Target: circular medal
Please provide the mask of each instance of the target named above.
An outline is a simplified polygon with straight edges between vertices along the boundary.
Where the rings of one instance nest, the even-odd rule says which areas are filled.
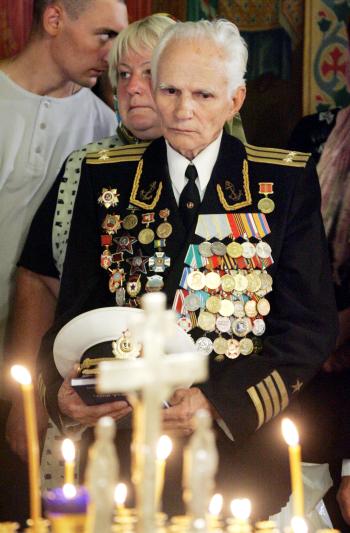
[[[259,314],[263,316],[267,316],[269,314],[270,310],[270,305],[269,301],[265,298],[261,298],[258,302],[257,305],[257,309]]]
[[[240,346],[239,342],[235,339],[229,339],[227,345],[227,349],[225,353],[226,356],[230,359],[236,359],[240,354]]]
[[[269,272],[263,271],[261,274],[261,289],[267,292],[270,292],[272,289],[273,280],[270,274],[267,273]]]
[[[198,338],[195,344],[197,349],[201,354],[208,355],[213,351],[213,343],[211,339],[207,337],[202,337]]]
[[[148,292],[157,292],[162,290],[164,286],[164,282],[162,276],[158,275],[154,275],[147,278],[147,281],[145,286],[145,290]]]
[[[226,245],[223,243],[219,241],[215,241],[211,244],[211,248],[213,255],[220,256],[224,256],[226,253]]]
[[[247,275],[247,290],[250,292],[254,293],[258,291],[261,287],[261,279],[259,274],[255,271],[251,272]]]
[[[244,338],[239,341],[240,349],[240,353],[243,355],[249,355],[253,352],[254,348],[254,345],[251,339],[247,338]]]
[[[261,241],[257,243],[256,248],[256,252],[258,256],[262,259],[266,259],[270,257],[272,250],[269,244],[265,242]]]
[[[150,228],[145,228],[141,230],[138,235],[138,239],[140,243],[145,245],[149,244],[154,241],[155,236],[154,231]]]
[[[225,299],[221,301],[220,309],[219,312],[221,316],[229,317],[232,316],[232,315],[234,311],[234,305],[232,301],[227,299]]]
[[[194,293],[190,293],[184,300],[184,305],[187,310],[193,312],[199,309],[200,307],[200,298]]]
[[[247,289],[248,285],[247,276],[244,275],[239,272],[239,273],[234,276],[235,288],[236,291],[241,292],[245,291]]]
[[[239,318],[235,319],[232,323],[232,330],[235,335],[239,337],[244,337],[250,332],[251,328],[251,324],[249,318],[245,317],[241,318]]]
[[[199,244],[198,249],[201,256],[207,258],[212,257],[213,254],[211,248],[211,243],[207,241],[203,241],[203,242]]]
[[[213,345],[213,349],[216,354],[221,355],[225,354],[226,351],[228,347],[228,340],[222,337],[218,337],[214,340]]]
[[[123,220],[122,225],[124,229],[129,230],[130,230],[136,227],[138,223],[138,219],[136,215],[134,214],[128,214]]]
[[[242,245],[239,243],[235,241],[234,241],[227,245],[227,254],[232,258],[238,258],[242,256]]]
[[[115,297],[116,305],[121,307],[125,305],[125,290],[123,287],[119,287],[116,291],[115,293]]]
[[[262,352],[263,347],[263,343],[261,338],[255,337],[254,336],[252,340],[254,348],[254,353],[258,354]]]
[[[192,272],[188,274],[186,281],[188,286],[193,290],[202,290],[205,286],[205,276],[202,272],[197,270],[198,271],[192,271]]]
[[[208,289],[212,290],[216,290],[220,287],[221,281],[220,275],[216,272],[208,272],[205,276],[205,285]]]
[[[258,313],[257,310],[257,305],[255,300],[249,300],[245,303],[244,307],[245,315],[251,318],[252,318],[256,317]]]
[[[162,239],[168,238],[172,233],[173,229],[171,224],[168,222],[162,222],[157,228],[156,232],[158,237]]]
[[[253,321],[252,331],[254,335],[259,336],[263,335],[265,333],[266,327],[265,323],[263,319],[258,318]]]
[[[242,256],[245,258],[250,259],[254,257],[256,252],[256,250],[254,244],[248,241],[242,244]]]
[[[245,316],[244,304],[240,301],[235,301],[234,304],[234,309],[233,313],[236,318],[241,318]]]
[[[211,296],[207,299],[206,303],[206,307],[208,311],[214,314],[218,313],[220,309],[221,305],[221,299],[217,296]]]
[[[211,332],[215,330],[215,315],[214,315],[207,311],[201,311],[198,318],[198,326],[204,331]]]
[[[275,207],[275,204],[273,200],[267,197],[263,197],[265,198],[260,199],[258,203],[258,207],[260,211],[266,214],[268,214],[274,211]]]
[[[186,332],[189,332],[192,328],[192,323],[189,317],[183,316],[177,320],[177,324]]]
[[[225,357],[223,354],[219,354],[221,355],[216,355],[214,359],[215,361],[216,362],[220,362],[224,361]]]
[[[231,327],[231,322],[229,317],[219,316],[216,319],[216,328],[222,333],[226,333],[230,331]]]
[[[234,290],[235,286],[235,282],[234,277],[229,274],[225,274],[225,275],[221,277],[221,285],[224,292],[230,293]]]

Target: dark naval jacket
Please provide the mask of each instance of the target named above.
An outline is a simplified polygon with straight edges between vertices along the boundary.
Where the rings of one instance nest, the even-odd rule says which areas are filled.
[[[51,416],[60,427],[62,423],[57,404],[57,391],[62,381],[52,358],[52,345],[55,334],[67,321],[81,313],[99,307],[115,305],[119,273],[123,271],[123,286],[128,285],[123,305],[138,305],[138,297],[156,281],[166,293],[169,307],[173,306],[191,321],[190,334],[196,339],[204,335],[198,324],[200,310],[186,313],[180,301],[193,291],[186,284],[186,276],[193,270],[206,271],[205,264],[188,261],[190,247],[205,241],[229,244],[233,237],[222,231],[221,223],[233,220],[239,234],[235,240],[257,243],[263,241],[271,247],[271,256],[266,264],[263,259],[258,266],[247,259],[238,266],[246,274],[253,268],[268,272],[273,281],[272,290],[265,295],[271,310],[263,317],[266,328],[250,354],[232,358],[210,353],[210,377],[206,383],[198,385],[223,419],[234,440],[229,440],[220,429],[219,440],[223,442],[222,471],[228,485],[239,479],[241,490],[257,489],[256,475],[259,470],[266,483],[258,497],[270,502],[263,512],[275,512],[289,491],[288,482],[281,487],[281,480],[288,479],[287,458],[280,434],[280,412],[288,412],[288,407],[318,370],[334,346],[337,330],[337,319],[326,244],[320,212],[320,189],[314,164],[308,154],[246,145],[224,133],[216,162],[195,222],[190,231],[185,228],[173,192],[167,166],[165,140],[161,138],[151,143],[120,147],[88,155],[84,163],[74,211],[55,325],[43,341],[39,359],[41,391]],[[139,235],[144,228],[156,229],[165,221],[171,225],[172,233],[164,238],[157,236],[149,243]],[[226,255],[210,265],[221,275],[237,268],[236,262]],[[137,226],[125,228],[122,223],[130,213],[137,216]],[[286,476],[276,481],[275,469],[283,466]],[[249,469],[252,481],[245,486],[243,479]],[[204,336],[214,339],[217,333],[207,331]],[[149,267],[158,260],[159,270]],[[273,200],[264,207],[263,198]],[[107,232],[114,223],[113,234]],[[235,466],[236,470],[228,470],[228,465]]]

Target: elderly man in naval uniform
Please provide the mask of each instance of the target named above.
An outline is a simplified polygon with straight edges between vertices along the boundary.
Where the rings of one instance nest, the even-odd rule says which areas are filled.
[[[152,62],[154,96],[162,122],[164,136],[147,145],[140,144],[87,155],[83,164],[64,270],[55,326],[44,340],[39,358],[42,393],[51,415],[63,429],[69,422],[92,426],[101,414],[101,406],[85,406],[70,385],[71,374],[63,381],[53,363],[52,340],[61,326],[82,312],[109,305],[136,307],[143,292],[164,290],[169,305],[177,312],[178,322],[195,339],[198,349],[209,354],[210,377],[207,382],[175,391],[163,416],[164,430],[176,430],[186,437],[193,431],[193,415],[200,407],[209,410],[215,421],[220,459],[218,483],[227,498],[240,494],[252,498],[256,516],[266,517],[279,509],[290,493],[286,448],[280,436],[280,415],[296,409],[298,393],[317,371],[334,346],[337,329],[337,320],[320,209],[320,190],[314,165],[308,154],[246,145],[223,132],[224,123],[240,110],[245,97],[246,46],[235,26],[227,20],[178,23],[166,31],[155,50]],[[120,400],[107,406],[117,421],[125,416],[131,408]],[[167,494],[173,505],[176,491],[173,483]]]

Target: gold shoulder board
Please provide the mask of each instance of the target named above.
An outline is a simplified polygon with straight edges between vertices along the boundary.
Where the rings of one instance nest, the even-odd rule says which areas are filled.
[[[248,144],[245,144],[247,155],[247,160],[262,163],[267,163],[280,165],[294,167],[305,167],[310,157],[311,153],[306,153],[281,149],[273,148],[260,147]]]
[[[134,161],[138,162],[142,157],[142,156],[149,143],[144,143],[134,144],[115,147],[111,149],[102,149],[98,151],[89,153],[86,158],[87,164],[105,164],[121,162],[127,162]]]

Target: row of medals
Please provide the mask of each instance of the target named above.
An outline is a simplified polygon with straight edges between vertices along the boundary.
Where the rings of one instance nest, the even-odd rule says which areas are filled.
[[[187,314],[179,319],[179,324],[187,331],[193,327],[193,322],[190,318],[193,312],[200,311],[195,324],[205,333],[196,342],[196,346],[199,351],[208,355],[214,351],[218,362],[226,357],[234,359],[241,355],[248,355],[261,352],[262,347],[261,336],[265,333],[266,327],[264,318],[269,314],[270,308],[269,302],[265,297],[272,289],[272,278],[265,269],[237,269],[231,270],[194,270],[187,275],[186,284],[192,292],[184,298],[184,306]],[[256,255],[264,262],[271,254],[271,249],[268,243],[260,240],[256,245],[246,239],[244,243],[233,241],[227,245],[219,241],[211,242],[203,241],[198,248],[201,256],[207,258],[214,256],[221,257],[227,254],[232,259],[244,258],[249,266],[249,261]],[[198,291],[204,291],[210,294],[203,304]],[[218,335],[213,340],[206,334],[214,332]],[[252,333],[253,337],[247,337]],[[223,335],[229,335],[228,339]]]

